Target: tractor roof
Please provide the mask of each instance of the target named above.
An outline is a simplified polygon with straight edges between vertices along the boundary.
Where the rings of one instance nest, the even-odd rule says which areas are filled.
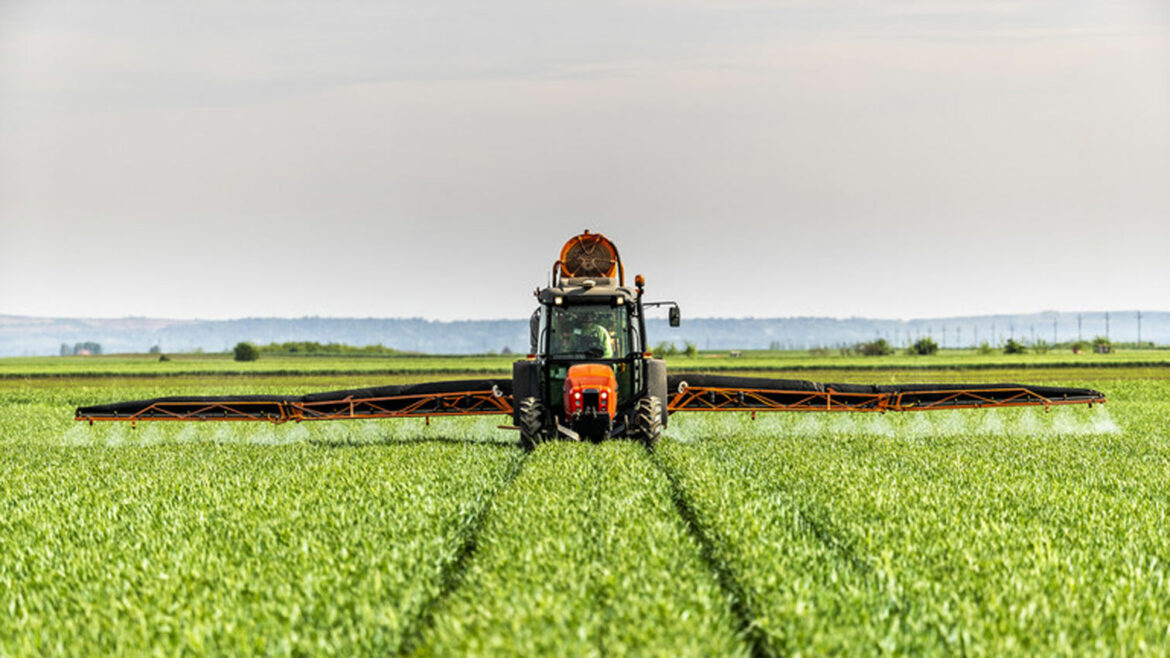
[[[542,289],[538,293],[538,300],[544,304],[556,304],[556,298],[560,297],[564,305],[611,303],[614,298],[623,298],[623,303],[633,303],[636,299],[636,292],[630,288],[616,285],[616,281],[610,278],[599,277],[594,279],[574,278],[564,278],[559,281],[559,285]]]

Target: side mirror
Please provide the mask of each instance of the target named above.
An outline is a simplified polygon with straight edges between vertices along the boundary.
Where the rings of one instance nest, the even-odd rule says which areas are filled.
[[[540,309],[538,309],[531,315],[530,322],[530,348],[529,353],[534,354],[538,352],[539,337]]]
[[[674,327],[680,327],[681,317],[680,310],[678,306],[672,306],[669,310],[669,326]]]

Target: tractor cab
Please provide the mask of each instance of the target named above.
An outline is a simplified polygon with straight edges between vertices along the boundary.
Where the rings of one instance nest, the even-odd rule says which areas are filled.
[[[614,304],[612,300],[608,305],[598,304],[563,306],[549,306],[547,345],[541,351],[551,357],[567,359],[577,358],[606,359],[625,358],[639,341],[628,311],[633,305]]]
[[[574,439],[598,440],[613,436],[638,436],[653,443],[666,423],[665,403],[666,387],[665,362],[649,358],[645,329],[642,277],[637,277],[635,288],[626,287],[623,268],[615,246],[606,237],[586,231],[567,242],[554,266],[551,286],[535,291],[540,305],[531,318],[531,344],[529,358],[515,363],[513,372],[514,418],[527,446],[559,434]],[[671,313],[675,325],[677,311]]]

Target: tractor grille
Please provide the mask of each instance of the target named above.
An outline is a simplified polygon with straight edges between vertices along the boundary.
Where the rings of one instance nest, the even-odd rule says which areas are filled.
[[[599,391],[596,389],[586,389],[583,391],[582,402],[582,409],[598,410],[599,406]]]

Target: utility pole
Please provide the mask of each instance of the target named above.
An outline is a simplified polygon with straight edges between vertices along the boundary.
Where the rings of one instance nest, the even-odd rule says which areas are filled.
[[[1055,317],[1053,320],[1053,344],[1058,343],[1058,336],[1057,331],[1058,321]]]

